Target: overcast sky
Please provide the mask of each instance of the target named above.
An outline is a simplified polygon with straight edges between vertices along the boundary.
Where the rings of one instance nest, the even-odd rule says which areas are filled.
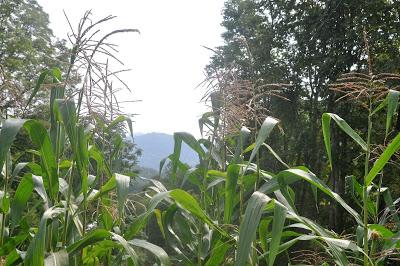
[[[212,53],[201,46],[214,47],[222,44],[221,34],[224,30],[221,26],[222,16],[223,0],[172,0],[168,1],[158,0],[70,0],[66,1],[50,0],[38,0],[50,17],[51,27],[56,37],[65,38],[70,31],[62,12],[63,8],[75,26],[85,11],[91,8],[95,19],[99,19],[107,15],[113,15],[117,17],[108,29],[104,29],[104,33],[111,29],[124,28],[136,28],[140,30],[141,35],[133,34],[116,37],[110,40],[119,45],[120,53],[119,57],[125,63],[125,67],[133,70],[122,77],[132,90],[132,94],[125,94],[123,100],[142,100],[142,102],[132,104],[127,107],[127,111],[131,113],[139,113],[135,120],[134,132],[157,132],[172,133],[176,131],[187,131],[198,136],[198,118],[205,111],[205,107],[199,101],[204,90],[194,88],[204,79],[203,69],[208,62]]]

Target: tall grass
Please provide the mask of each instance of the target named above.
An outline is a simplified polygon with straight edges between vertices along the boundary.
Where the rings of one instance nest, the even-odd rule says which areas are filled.
[[[333,85],[333,89],[366,107],[368,113],[367,132],[361,135],[338,115],[330,113],[321,115],[323,135],[330,170],[335,167],[331,145],[331,132],[332,122],[359,146],[365,157],[364,176],[346,178],[355,202],[348,203],[304,165],[290,166],[274,151],[270,138],[279,126],[279,121],[267,112],[254,112],[255,117],[244,116],[238,119],[231,115],[237,110],[247,112],[234,104],[242,104],[233,97],[233,91],[244,86],[223,87],[209,94],[212,110],[204,115],[199,122],[203,137],[198,140],[188,133],[178,132],[174,134],[174,151],[168,158],[172,166],[168,177],[176,186],[168,191],[161,181],[149,180],[150,184],[144,191],[133,197],[130,192],[131,177],[113,171],[115,161],[121,151],[121,130],[115,130],[125,123],[132,132],[131,120],[119,110],[111,83],[108,63],[99,65],[94,59],[97,50],[113,57],[107,48],[114,47],[103,41],[113,34],[136,30],[116,30],[95,41],[96,27],[113,18],[108,17],[93,23],[89,22],[90,13],[86,13],[73,34],[74,43],[69,66],[64,74],[58,69],[45,70],[40,76],[27,105],[40,89],[46,86],[50,88],[50,123],[48,127],[40,120],[6,117],[1,121],[0,142],[0,160],[2,183],[1,200],[0,255],[5,265],[144,265],[155,262],[161,265],[275,265],[305,263],[310,258],[291,256],[290,251],[299,249],[301,241],[308,243],[315,256],[321,257],[324,265],[384,265],[392,258],[397,258],[399,217],[389,189],[383,186],[384,168],[400,147],[400,134],[390,134],[391,125],[398,106],[399,92],[389,88],[390,80],[399,79],[397,75],[348,74]],[[318,205],[322,197],[341,206],[354,221],[351,234],[347,237],[325,228],[315,221],[301,215],[302,211],[297,209],[295,187],[300,181],[309,184]],[[371,164],[373,120],[386,109],[386,130],[383,142],[384,148]],[[24,131],[32,142],[32,148],[25,151],[31,155],[32,161],[21,162],[9,151],[17,135]],[[251,103],[262,97],[279,97],[279,84],[254,86],[246,81],[247,87],[260,93],[248,95]],[[199,165],[189,169],[180,160],[182,143],[186,144],[199,156]],[[147,241],[146,227],[151,219],[156,219],[158,229],[165,242],[158,245]],[[283,170],[276,172],[261,168],[262,148],[278,161]],[[71,86],[70,79],[79,61],[84,66],[83,77],[78,86]],[[254,128],[238,127],[242,122],[253,122]],[[386,206],[380,211],[382,197]],[[147,251],[153,254],[152,258],[147,257]],[[393,227],[387,227],[388,222],[394,223]],[[257,104],[262,107],[261,99]]]

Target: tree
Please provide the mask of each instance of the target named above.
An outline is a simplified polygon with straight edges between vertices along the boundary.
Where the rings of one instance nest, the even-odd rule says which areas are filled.
[[[10,113],[12,107],[13,114],[20,113],[40,73],[43,69],[57,66],[61,68],[66,65],[65,62],[68,55],[68,50],[65,45],[65,41],[54,40],[54,36],[49,26],[49,19],[47,14],[43,10],[36,0],[2,0],[0,4],[0,65],[2,69],[2,87],[0,99],[0,108],[3,113],[7,108]],[[45,98],[40,96],[36,102],[40,103]],[[47,91],[41,91],[42,96],[47,95]]]
[[[336,104],[337,96],[329,89],[329,85],[338,78],[339,74],[351,71],[366,71],[368,66],[363,31],[368,32],[373,67],[376,72],[384,72],[397,71],[400,61],[399,43],[400,39],[399,10],[400,2],[379,0],[369,1],[352,1],[348,0],[338,1],[288,1],[272,0],[248,1],[230,0],[225,3],[223,26],[227,29],[223,36],[226,44],[218,48],[207,69],[208,73],[235,73],[239,79],[268,83],[290,83],[292,88],[284,91],[284,96],[289,102],[273,97],[266,98],[265,103],[271,114],[282,120],[282,126],[285,132],[283,137],[273,139],[274,146],[287,162],[293,165],[303,164],[322,176],[329,175],[328,179],[337,193],[344,193],[344,177],[361,165],[340,164],[356,156],[358,151],[341,132],[334,132],[336,141],[332,144],[337,153],[334,159],[337,166],[334,172],[328,173],[322,142],[320,119],[323,112],[333,112],[342,116],[351,124],[363,128],[362,121],[366,119],[365,112],[360,112],[360,107],[352,103]],[[304,210],[306,216],[310,216],[308,205],[312,198],[309,187],[298,187],[302,191],[299,209]],[[343,228],[343,216],[336,212],[331,213],[330,225],[340,230]],[[267,159],[261,161],[269,163]]]

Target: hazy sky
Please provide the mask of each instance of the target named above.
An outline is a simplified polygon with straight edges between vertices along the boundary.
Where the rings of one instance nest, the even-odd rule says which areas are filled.
[[[57,37],[66,38],[69,28],[61,10],[65,10],[71,21],[75,26],[85,11],[92,8],[93,18],[99,19],[107,15],[114,15],[118,17],[110,25],[110,29],[104,29],[104,35],[108,30],[120,28],[136,28],[140,30],[141,35],[133,34],[116,37],[110,40],[119,45],[120,53],[119,57],[125,64],[124,68],[129,68],[133,70],[122,77],[132,90],[132,94],[125,94],[123,100],[134,99],[139,99],[143,102],[131,104],[126,108],[129,113],[139,113],[135,120],[134,131],[139,132],[159,132],[172,133],[176,131],[188,131],[198,136],[198,118],[205,111],[205,107],[199,102],[204,89],[194,89],[204,78],[203,69],[212,53],[200,46],[214,47],[222,44],[221,34],[224,30],[220,25],[222,17],[223,0],[130,0],[71,0],[67,1],[47,0],[38,0],[50,17],[51,27]]]

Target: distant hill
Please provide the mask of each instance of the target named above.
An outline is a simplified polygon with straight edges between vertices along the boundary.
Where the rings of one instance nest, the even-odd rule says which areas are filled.
[[[168,134],[162,133],[148,133],[144,134],[136,135],[135,134],[134,139],[136,145],[143,150],[142,155],[139,159],[139,166],[153,169],[158,170],[160,161],[169,155],[173,153],[174,145],[174,141],[173,136]],[[183,143],[181,153],[181,161],[190,165],[191,166],[195,166],[198,162],[198,157],[196,153],[190,149],[187,145]]]

